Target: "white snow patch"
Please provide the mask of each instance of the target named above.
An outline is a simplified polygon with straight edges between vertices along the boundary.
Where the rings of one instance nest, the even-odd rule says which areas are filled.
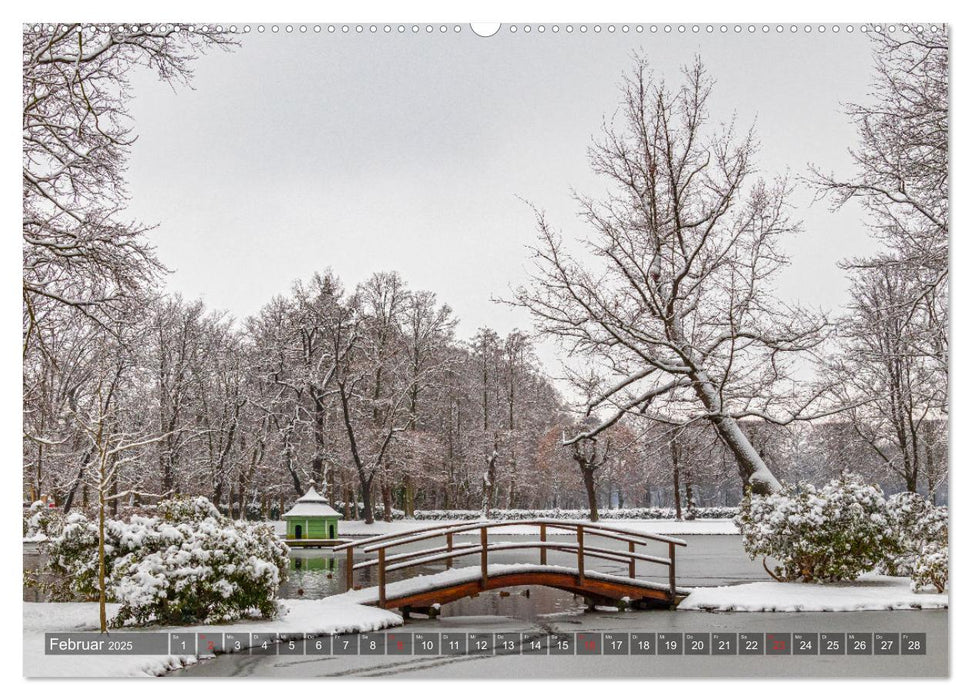
[[[739,612],[841,612],[928,609],[944,609],[948,607],[948,593],[915,593],[910,590],[910,578],[868,574],[853,582],[825,584],[801,583],[760,582],[729,586],[693,589],[691,593],[679,606],[678,610],[732,611]]]

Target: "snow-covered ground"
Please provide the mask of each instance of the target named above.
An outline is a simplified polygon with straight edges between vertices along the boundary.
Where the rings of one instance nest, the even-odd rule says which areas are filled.
[[[44,632],[96,631],[98,627],[98,603],[24,603],[23,609],[24,675],[28,677],[94,677],[157,676],[173,669],[197,663],[197,656],[160,655],[156,656],[66,656],[44,654]],[[247,620],[225,625],[203,625],[187,627],[161,627],[141,628],[145,631],[184,632],[248,632],[330,634],[373,631],[402,624],[402,618],[396,613],[332,597],[318,600],[280,600],[285,612],[276,620]],[[108,604],[109,617],[117,611],[118,604]]]
[[[678,521],[670,519],[658,519],[654,520],[631,520],[601,521],[601,524],[612,525],[644,534],[675,535],[738,535],[739,531],[731,519],[701,519],[690,521]],[[378,521],[369,525],[361,521],[341,521],[339,525],[340,536],[361,537],[406,532],[414,529],[436,525],[444,526],[453,525],[470,524],[468,520],[440,521],[397,520],[390,522]],[[491,530],[493,533],[507,535],[531,535],[538,534],[538,527],[532,526],[514,525]],[[281,535],[286,532],[285,521],[273,521],[276,532]]]
[[[678,610],[728,611],[743,612],[830,612],[938,609],[948,608],[948,594],[911,592],[909,578],[868,574],[853,582],[826,584],[763,582],[708,588],[697,588],[679,605]]]

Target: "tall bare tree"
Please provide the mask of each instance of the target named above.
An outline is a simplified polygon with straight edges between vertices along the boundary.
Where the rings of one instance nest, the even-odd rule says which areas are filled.
[[[812,179],[820,196],[828,199],[836,210],[852,200],[862,204],[870,230],[886,246],[876,256],[844,262],[853,277],[853,303],[841,325],[841,352],[834,360],[834,369],[841,377],[843,400],[854,407],[846,415],[859,439],[873,450],[888,471],[901,479],[908,490],[916,491],[923,476],[932,495],[946,476],[949,351],[948,322],[949,257],[949,39],[946,27],[903,25],[900,32],[871,31],[875,73],[868,101],[846,105],[847,115],[856,123],[859,143],[849,151],[857,172],[846,178],[814,169]]]
[[[862,270],[885,267],[900,268],[895,274],[912,279],[907,299],[900,299],[902,317],[921,333],[910,333],[910,352],[933,358],[946,381],[948,366],[949,119],[949,40],[947,26],[902,26],[903,31],[892,33],[885,30],[871,32],[875,70],[869,101],[846,105],[847,114],[856,124],[860,143],[849,151],[857,171],[853,175],[840,177],[813,167],[813,181],[819,193],[838,208],[853,200],[862,204],[874,235],[886,244],[886,250],[873,258],[848,261],[848,268]]]
[[[840,381],[840,391],[846,404],[857,404],[846,414],[858,438],[875,452],[889,473],[898,477],[909,491],[917,492],[921,476],[929,480],[928,489],[932,494],[936,489],[935,481],[946,472],[946,451],[939,448],[946,443],[946,422],[947,386],[933,358],[911,351],[920,341],[913,336],[920,333],[907,311],[918,283],[897,267],[887,266],[860,271],[854,283],[852,311],[840,326],[841,352],[833,361],[833,370]]]
[[[517,291],[516,303],[530,310],[539,330],[561,341],[569,354],[595,364],[602,379],[582,413],[601,418],[564,441],[569,446],[592,438],[627,415],[659,413],[662,401],[669,422],[708,421],[735,458],[741,478],[757,493],[773,492],[780,485],[738,425],[748,416],[784,423],[807,415],[817,395],[797,396],[789,374],[793,357],[819,344],[826,321],[799,308],[785,306],[771,296],[771,277],[787,262],[779,242],[798,227],[787,214],[790,187],[784,178],[768,183],[756,175],[754,133],[737,133],[733,124],[713,126],[707,110],[713,82],[699,61],[683,70],[683,83],[674,89],[654,77],[643,61],[624,82],[619,124],[605,123],[601,138],[589,149],[593,171],[606,179],[610,193],[600,201],[579,197],[582,219],[593,231],[583,242],[594,258],[577,260],[541,211],[537,212],[539,242],[534,250],[535,270],[531,284]]]

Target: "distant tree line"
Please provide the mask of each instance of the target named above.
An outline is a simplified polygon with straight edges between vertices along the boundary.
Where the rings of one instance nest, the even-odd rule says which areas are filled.
[[[791,182],[759,175],[755,134],[721,126],[706,107],[715,84],[699,60],[685,69],[680,86],[666,85],[640,60],[624,84],[620,113],[590,149],[591,165],[610,185],[603,201],[579,198],[589,254],[581,260],[539,208],[533,277],[509,301],[531,312],[537,333],[564,348],[567,385],[554,383],[536,358],[532,333],[481,328],[471,338],[457,339],[454,312],[432,292],[412,289],[394,272],[379,272],[350,290],[327,269],[271,299],[251,318],[239,319],[160,290],[164,272],[141,223],[124,221],[124,163],[131,141],[126,74],[135,65],[149,65],[165,81],[185,81],[198,51],[233,44],[223,33],[162,27],[55,25],[24,30],[23,474],[25,499],[51,495],[63,508],[97,505],[101,514],[174,494],[200,494],[236,517],[276,514],[313,484],[349,518],[390,517],[392,509],[589,508],[672,506],[685,518],[699,505],[734,505],[746,489],[771,494],[782,481],[823,480],[849,468],[896,489],[946,496],[948,437],[948,40],[944,29],[872,34],[876,67],[873,91],[865,104],[846,106],[861,135],[851,151],[857,172],[840,178],[817,167],[802,181],[835,207],[858,200],[883,248],[873,258],[845,261],[853,302],[836,318],[777,300],[771,279],[787,263],[781,242],[800,227],[790,216]]]

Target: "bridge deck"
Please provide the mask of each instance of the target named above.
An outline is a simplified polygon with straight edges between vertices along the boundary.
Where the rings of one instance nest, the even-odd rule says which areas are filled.
[[[587,570],[581,578],[577,569],[562,566],[523,564],[489,564],[487,582],[483,585],[481,568],[477,566],[457,568],[438,573],[387,583],[385,608],[425,607],[451,602],[483,591],[518,586],[538,585],[553,587],[580,595],[599,603],[624,600],[650,606],[667,606],[671,604],[668,585]],[[379,605],[379,588],[375,586],[343,593],[339,596],[356,603]],[[678,602],[690,592],[685,589],[677,589]]]

